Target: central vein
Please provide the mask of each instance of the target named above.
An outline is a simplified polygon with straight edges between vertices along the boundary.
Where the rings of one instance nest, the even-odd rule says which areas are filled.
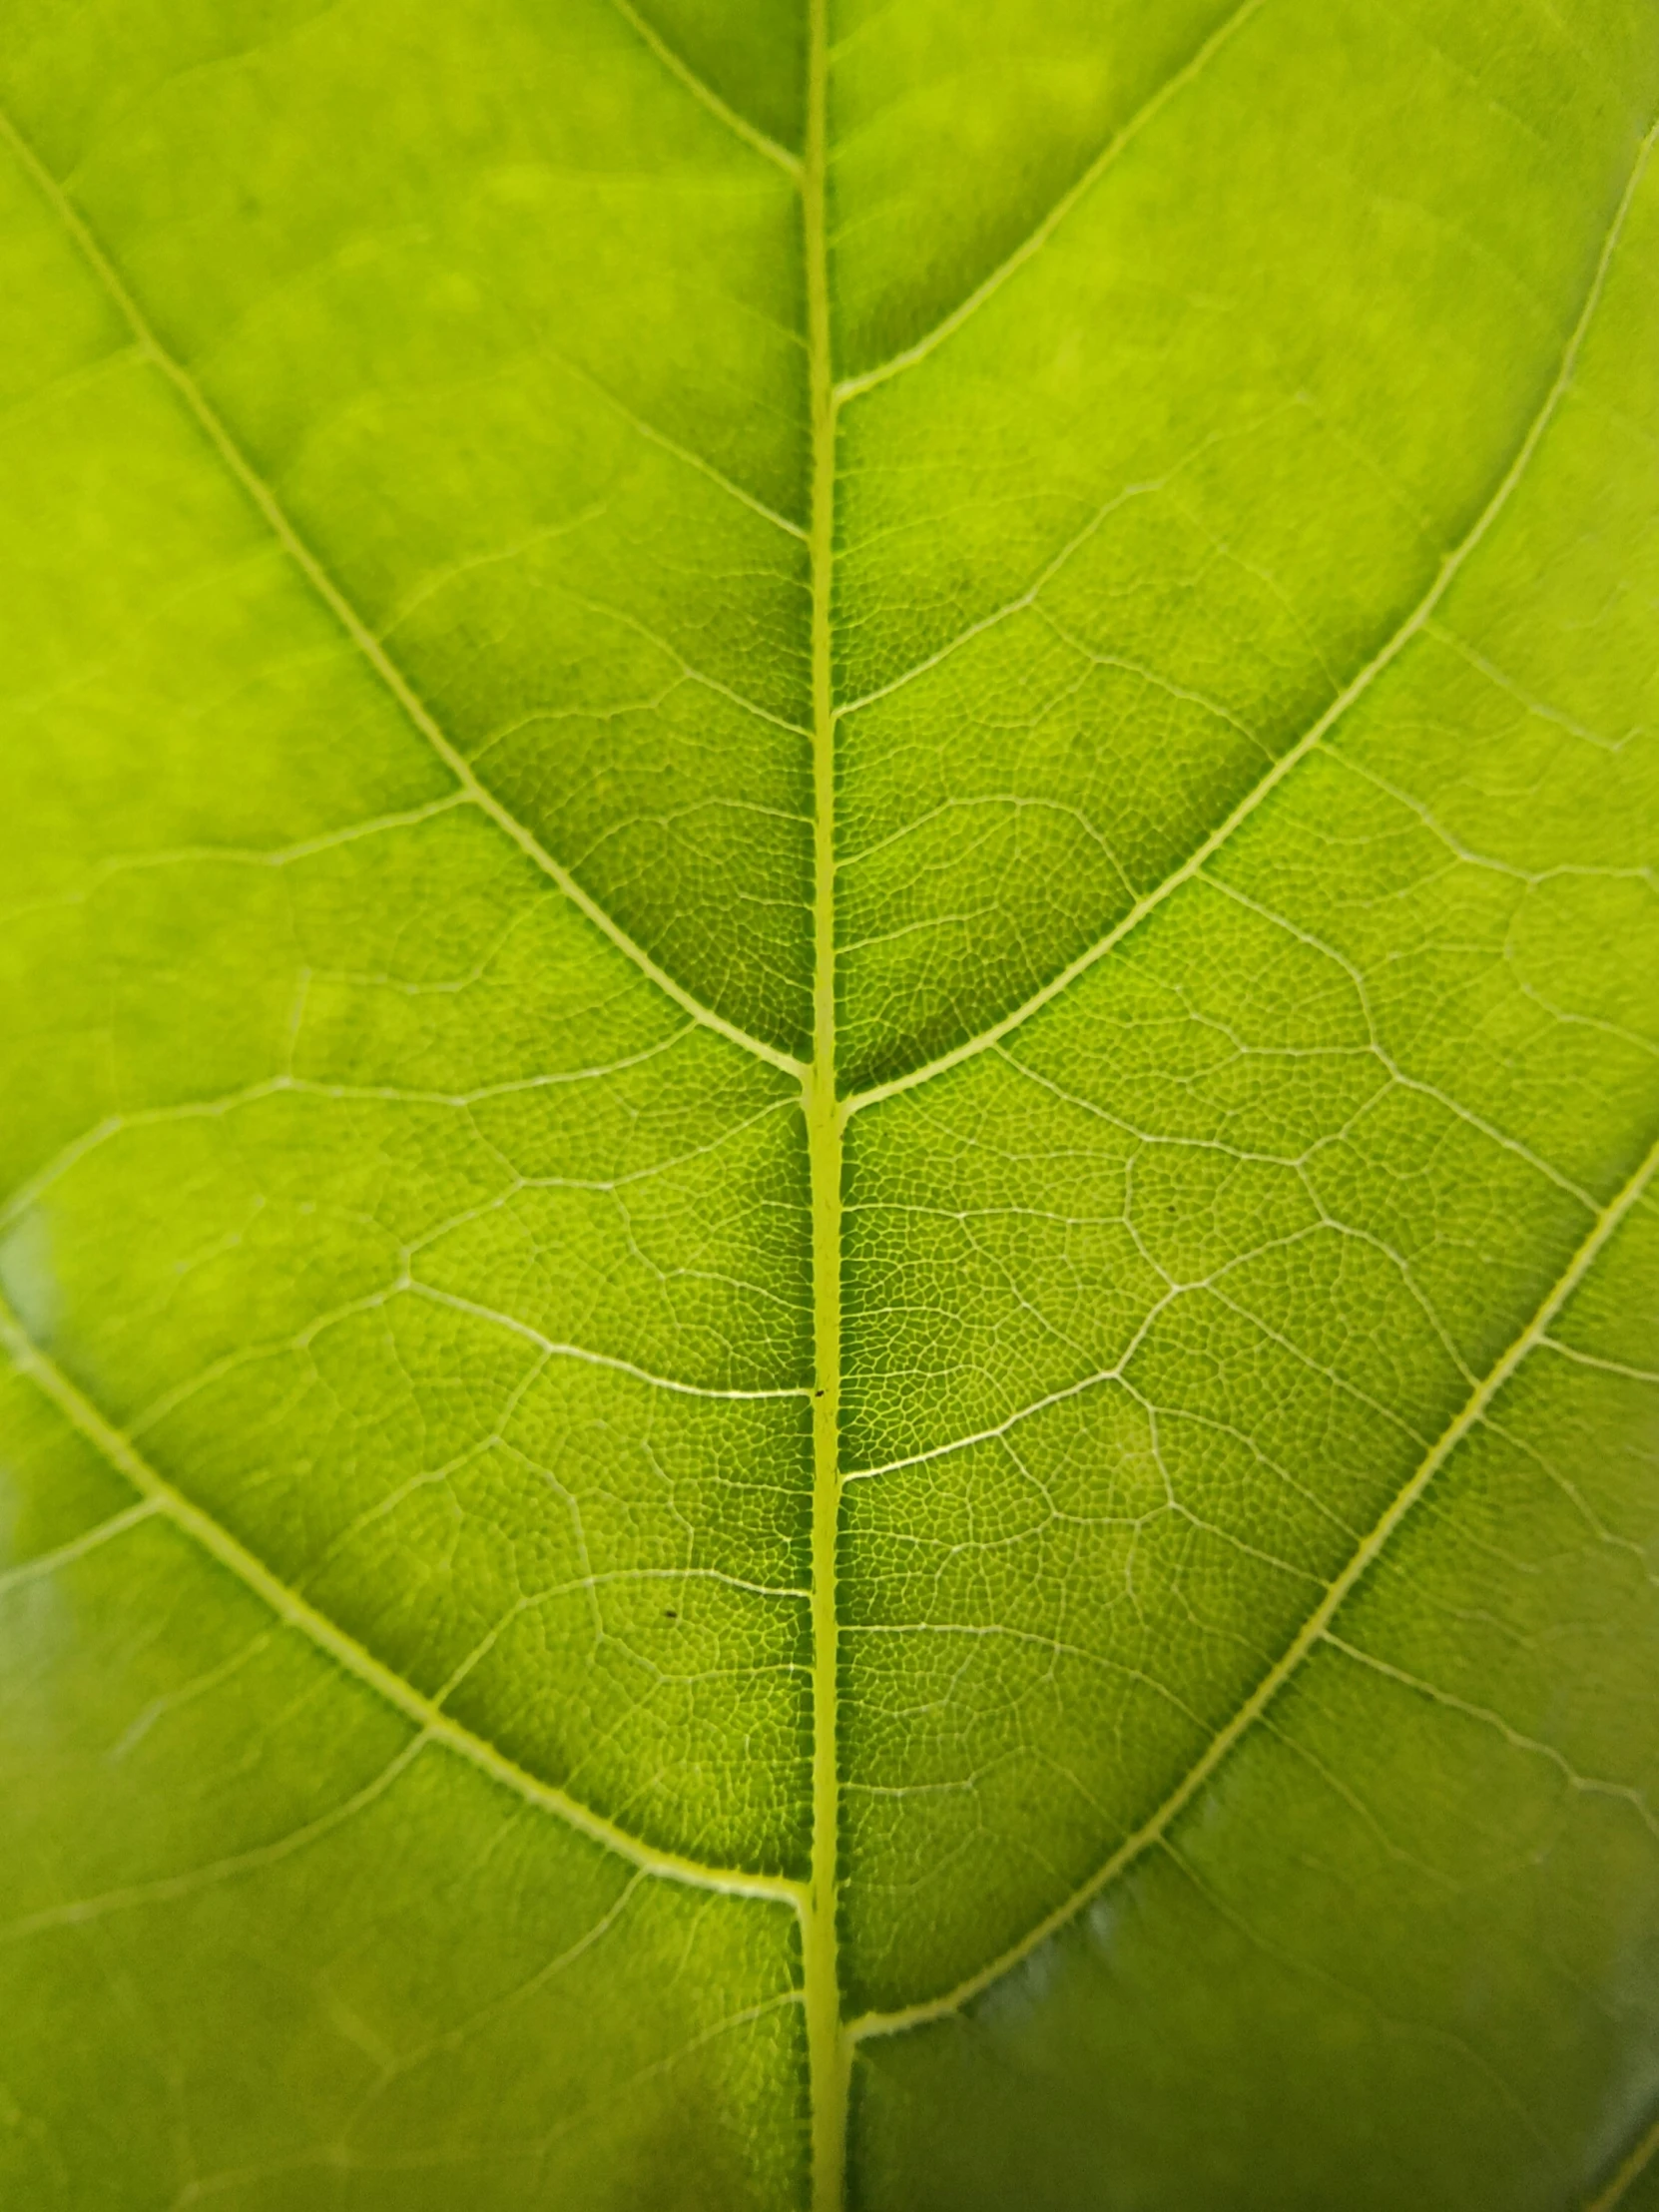
[[[838,1817],[836,1572],[839,1506],[840,1247],[842,1116],[835,1087],[834,907],[834,732],[830,624],[835,442],[826,223],[828,0],[811,0],[806,146],[801,182],[808,317],[813,474],[810,529],[815,850],[814,1047],[804,1086],[812,1199],[815,1394],[812,1558],[813,1694],[813,1841],[810,1889],[804,1923],[804,1987],[811,2079],[814,2212],[842,2212],[849,2047],[842,2028],[836,1930]]]

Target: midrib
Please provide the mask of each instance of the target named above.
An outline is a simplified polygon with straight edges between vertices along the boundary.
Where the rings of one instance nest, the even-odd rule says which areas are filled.
[[[826,212],[828,0],[810,0],[810,42],[805,156],[801,181],[808,317],[813,473],[810,531],[815,852],[814,1049],[803,1083],[812,1194],[815,1397],[812,1559],[813,1693],[813,1838],[811,1876],[804,1921],[804,1990],[810,2064],[814,2212],[842,2212],[849,2046],[842,2029],[836,1932],[838,1812],[836,1551],[840,1484],[838,1418],[840,1364],[840,1177],[844,1116],[836,1099],[834,963],[834,785],[830,602],[833,526],[835,414],[830,339]]]

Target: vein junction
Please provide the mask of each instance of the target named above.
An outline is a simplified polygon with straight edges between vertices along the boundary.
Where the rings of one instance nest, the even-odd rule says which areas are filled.
[[[415,1689],[276,1576],[240,1541],[168,1481],[140,1453],[128,1435],[109,1420],[27,1334],[7,1304],[0,1300],[0,1343],[15,1369],[35,1382],[81,1436],[140,1493],[145,1509],[118,1516],[108,1532],[116,1535],[160,1512],[265,1601],[274,1613],[418,1725],[420,1741],[445,1745],[520,1796],[629,1860],[643,1871],[712,1891],[799,1904],[801,1886],[788,1880],[708,1867],[647,1845],[531,1773],[443,1711],[445,1691],[430,1697]]]
[[[444,1742],[512,1788],[656,1875],[788,1904],[802,1913],[805,2016],[812,2062],[815,2212],[837,2212],[842,2198],[847,2079],[854,2040],[941,2015],[967,2001],[1031,1951],[1167,1829],[1319,1641],[1331,1641],[1335,1613],[1433,1476],[1533,1348],[1547,1342],[1550,1323],[1652,1178],[1652,1157],[1603,1212],[1531,1323],[1494,1364],[1324,1594],[1290,1645],[1152,1817],[1020,1944],[944,1994],[907,2010],[866,2015],[849,2027],[842,2019],[837,1933],[839,1822],[837,1547],[843,1478],[840,1465],[842,1167],[847,1116],[998,1042],[1109,950],[1201,865],[1429,620],[1456,572],[1518,482],[1567,385],[1619,232],[1615,221],[1590,293],[1542,409],[1472,533],[1445,559],[1421,605],[1240,808],[1122,923],[1038,994],[957,1052],[850,1100],[836,1096],[834,731],[830,639],[837,405],[858,390],[832,384],[826,209],[827,0],[813,0],[808,142],[802,163],[768,143],[756,149],[799,179],[806,255],[813,465],[811,521],[814,867],[813,1054],[808,1066],[765,1045],[701,1004],[624,932],[480,781],[251,467],[187,370],[163,350],[117,274],[61,191],[25,152],[38,179],[141,339],[296,565],[426,741],[451,770],[467,803],[484,813],[687,1018],[800,1080],[807,1135],[812,1204],[813,1473],[811,1614],[813,1634],[812,1866],[805,1884],[727,1873],[651,1850],[534,1778],[447,1718],[440,1698],[423,1697],[350,1640],[158,1475],[6,1316],[0,1332],[15,1361],[140,1491],[145,1511],[164,1512],[295,1626],[409,1716],[425,1739]],[[542,1348],[585,1360],[567,1345]]]

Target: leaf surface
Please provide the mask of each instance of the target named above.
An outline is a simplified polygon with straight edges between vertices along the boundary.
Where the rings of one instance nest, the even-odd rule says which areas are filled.
[[[0,2177],[31,2208],[862,2212],[1607,2212],[1647,2201],[1659,2146],[1659,778],[1652,725],[1659,576],[1659,23],[1648,0],[1541,6],[945,0],[103,0],[75,14],[27,0],[0,40],[4,687],[0,1578],[6,1884]]]

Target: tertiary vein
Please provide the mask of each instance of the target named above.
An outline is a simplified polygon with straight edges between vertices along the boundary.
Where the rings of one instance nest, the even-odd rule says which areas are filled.
[[[801,1074],[802,1062],[730,1021],[696,997],[635,940],[482,782],[286,513],[271,486],[259,474],[189,369],[164,344],[88,223],[9,117],[0,110],[0,131],[133,330],[141,350],[174,387],[223,462],[320,600],[392,696],[410,724],[438,756],[464,793],[634,965],[694,1019],[754,1055],[790,1073]]]
[[[416,1689],[289,1586],[222,1524],[168,1480],[27,1333],[11,1307],[0,1299],[0,1345],[18,1372],[33,1382],[73,1428],[155,1509],[260,1598],[275,1615],[415,1724],[424,1740],[447,1747],[510,1791],[648,1873],[702,1890],[801,1906],[802,1886],[787,1878],[711,1867],[646,1843],[516,1763],[486,1739],[453,1719],[438,1700]]]
[[[987,1031],[910,1073],[841,1101],[835,1091],[833,707],[830,650],[836,408],[934,349],[1039,250],[1132,134],[1263,1],[1246,0],[1091,166],[1023,244],[957,310],[901,356],[837,387],[832,380],[826,212],[828,0],[812,0],[807,145],[800,161],[734,113],[676,57],[627,0],[613,4],[686,88],[748,144],[800,182],[805,217],[813,445],[811,551],[816,889],[813,1059],[806,1066],[706,1007],[634,941],[480,781],[254,468],[185,365],[165,348],[77,208],[3,114],[4,134],[133,329],[143,352],[166,376],[296,566],[465,794],[631,961],[694,1020],[802,1080],[812,1178],[815,1344],[813,1852],[809,1883],[714,1869],[651,1848],[527,1772],[449,1716],[300,1598],[210,1515],[165,1481],[0,1304],[0,1343],[68,1420],[161,1513],[265,1600],[275,1613],[415,1722],[423,1741],[442,1743],[521,1795],[650,1873],[703,1888],[795,1906],[803,1915],[805,2002],[812,2070],[815,2212],[839,2212],[842,2199],[847,2076],[852,2042],[951,2013],[1019,1963],[1164,1834],[1326,1635],[1338,1611],[1438,1471],[1548,1330],[1654,1175],[1654,1153],[1602,1212],[1536,1315],[1475,1388],[1267,1675],[1152,1816],[1073,1894],[1015,1945],[949,1991],[903,2009],[842,2023],[836,1951],[838,1793],[835,1558],[839,1516],[840,1175],[846,1115],[918,1084],[1000,1041],[1107,954],[1210,859],[1418,634],[1518,486],[1569,387],[1655,134],[1645,136],[1550,386],[1497,487],[1461,542],[1443,557],[1425,594],[1370,662],[1192,854],[1068,967]],[[1659,2144],[1656,2126],[1591,2210],[1611,2205]]]
[[[1192,881],[1326,738],[1429,623],[1462,569],[1490,531],[1524,477],[1573,380],[1582,346],[1602,297],[1618,245],[1659,131],[1658,122],[1645,134],[1603,241],[1581,308],[1567,336],[1553,378],[1498,483],[1465,535],[1442,557],[1425,592],[1380,648],[1315,721],[1177,867],[1139,898],[1115,924],[1027,998],[982,1031],[914,1069],[856,1093],[846,1109],[854,1112],[913,1088],[1001,1042],[1106,957],[1187,882]]]
[[[891,2033],[952,2014],[1007,1974],[1154,1846],[1253,1728],[1327,1634],[1338,1613],[1459,1444],[1485,1417],[1491,1405],[1531,1353],[1545,1342],[1552,1325],[1659,1172],[1658,1141],[1599,1215],[1532,1316],[1468,1396],[1351,1556],[1287,1648],[1148,1818],[1078,1887],[1013,1945],[949,1989],[905,2007],[863,2015],[846,2029],[852,2042]]]

